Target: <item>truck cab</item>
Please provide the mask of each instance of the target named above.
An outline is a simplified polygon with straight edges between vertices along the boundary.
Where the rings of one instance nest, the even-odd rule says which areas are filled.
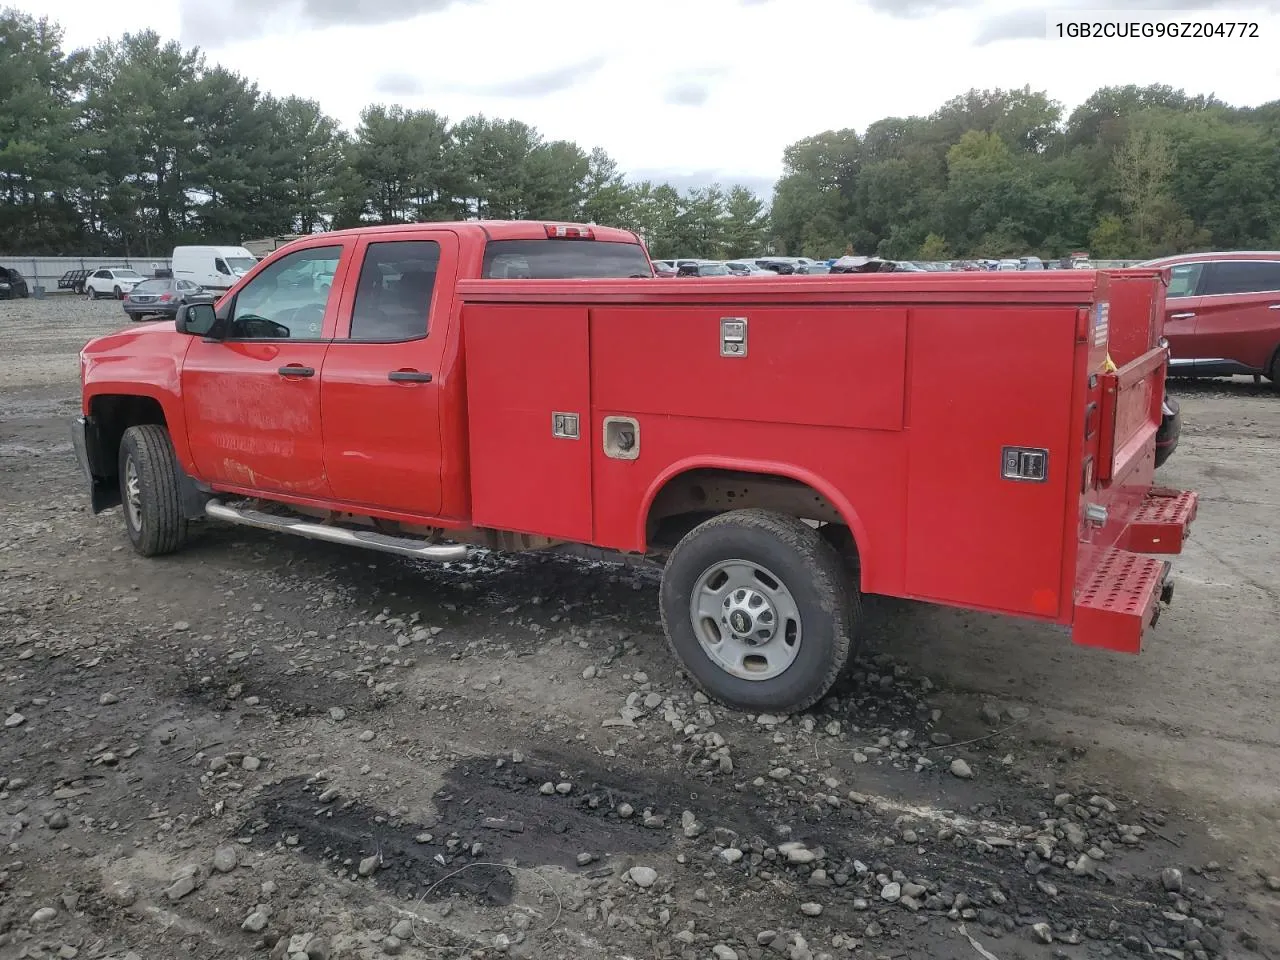
[[[184,306],[173,324],[147,324],[91,341],[81,353],[83,408],[72,433],[96,512],[121,504],[128,539],[144,556],[177,551],[200,521],[229,522],[432,561],[460,558],[472,549],[591,551],[652,558],[665,564],[659,602],[668,641],[695,684],[737,709],[772,712],[804,709],[823,697],[845,665],[858,635],[861,594],[877,593],[1012,615],[1070,627],[1077,643],[1137,653],[1171,590],[1169,555],[1179,551],[1196,509],[1196,495],[1152,485],[1167,353],[1157,328],[1168,277],[1160,271],[858,274],[816,283],[804,277],[722,278],[715,283],[657,283],[645,248],[631,232],[589,225],[468,221],[365,228],[305,237],[267,256],[215,303]]]

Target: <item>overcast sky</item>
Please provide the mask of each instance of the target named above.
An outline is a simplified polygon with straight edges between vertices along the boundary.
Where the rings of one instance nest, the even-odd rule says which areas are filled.
[[[1181,18],[1258,22],[1260,39],[1046,40],[1046,7],[1013,0],[392,0],[111,0],[16,0],[16,6],[61,22],[70,48],[145,27],[203,48],[210,59],[248,76],[274,94],[312,97],[347,126],[354,126],[361,106],[378,101],[433,109],[455,120],[476,112],[530,122],[548,136],[606,148],[630,176],[669,179],[678,184],[740,181],[766,192],[780,171],[782,149],[799,138],[832,128],[865,126],[886,115],[924,114],[967,88],[1032,86],[1073,107],[1101,84],[1164,83],[1249,106],[1280,96],[1280,0],[1093,0],[1055,5],[1088,9],[1172,11]]]

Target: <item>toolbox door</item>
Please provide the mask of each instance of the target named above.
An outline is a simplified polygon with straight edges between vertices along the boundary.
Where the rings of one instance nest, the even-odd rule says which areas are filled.
[[[462,313],[466,371],[472,512],[475,526],[581,542],[592,541],[591,452],[588,310],[585,306],[467,304]]]

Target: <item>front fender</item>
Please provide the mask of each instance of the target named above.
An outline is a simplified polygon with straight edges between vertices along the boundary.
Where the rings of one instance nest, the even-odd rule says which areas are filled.
[[[192,338],[176,332],[171,323],[144,324],[90,341],[80,353],[82,389],[82,411],[85,416],[94,415],[94,401],[104,397],[141,397],[150,399],[159,405],[179,462],[187,473],[195,477],[194,464],[190,454],[181,389],[181,367]]]

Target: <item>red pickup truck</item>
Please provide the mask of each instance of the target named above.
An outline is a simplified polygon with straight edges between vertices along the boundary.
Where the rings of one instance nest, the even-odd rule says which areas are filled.
[[[913,598],[1070,626],[1075,642],[1135,653],[1172,591],[1169,562],[1148,555],[1180,553],[1197,496],[1151,485],[1168,350],[1159,342],[1166,276],[1162,271],[899,274],[656,283],[645,248],[632,233],[599,227],[519,222],[466,222],[366,228],[307,237],[273,252],[216,303],[183,306],[174,322],[136,326],[92,341],[81,352],[83,409],[72,434],[97,512],[121,503],[129,540],[146,557],[179,549],[193,521],[209,518],[428,560],[457,560],[476,547],[511,550],[592,548],[665,560],[659,606],[669,643],[694,681],[710,695],[741,710],[794,711],[816,703],[842,671],[858,633],[861,593]]]

